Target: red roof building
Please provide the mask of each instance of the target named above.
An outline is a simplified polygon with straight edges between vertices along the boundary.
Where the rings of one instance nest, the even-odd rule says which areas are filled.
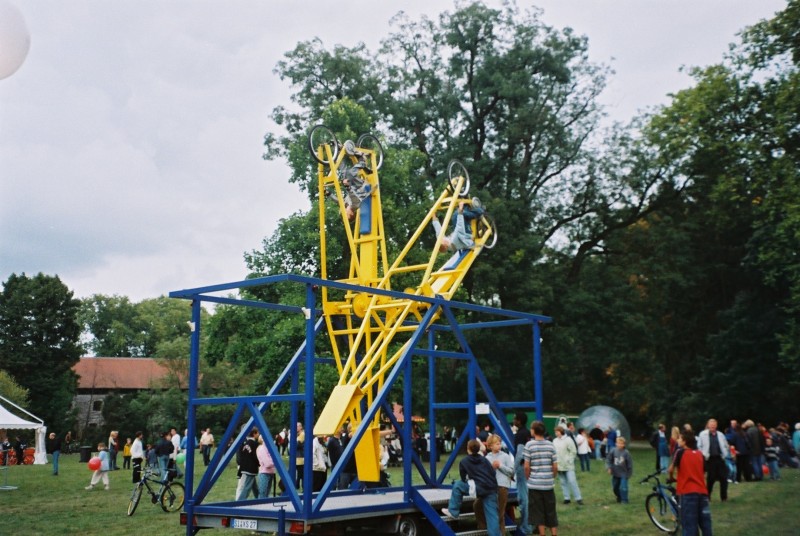
[[[117,358],[95,357],[82,357],[78,363],[73,366],[73,370],[78,376],[78,392],[92,390],[98,391],[141,390],[160,387],[170,374],[169,369],[152,358]]]
[[[83,357],[71,368],[78,376],[78,389],[72,405],[78,409],[77,423],[79,438],[85,429],[104,426],[102,411],[105,400],[110,394],[132,395],[144,390],[165,388],[174,383],[175,375],[169,368],[151,358],[129,358]],[[186,371],[179,371],[180,388],[186,390]]]

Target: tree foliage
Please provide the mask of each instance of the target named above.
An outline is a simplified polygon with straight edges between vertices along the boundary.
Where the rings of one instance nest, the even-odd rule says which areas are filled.
[[[796,416],[791,402],[797,395],[796,269],[797,229],[797,135],[797,65],[790,60],[791,50],[774,45],[773,28],[787,28],[786,17],[797,19],[797,2],[792,2],[786,11],[743,32],[743,40],[722,63],[692,70],[695,86],[674,95],[670,104],[641,122],[643,135],[636,150],[647,157],[643,162],[673,177],[671,183],[662,183],[639,218],[608,236],[594,253],[579,280],[560,290],[552,310],[558,324],[550,336],[560,367],[549,365],[546,377],[556,368],[566,381],[566,391],[580,392],[590,386],[588,403],[609,403],[640,419],[702,422],[711,415],[769,420]],[[583,369],[578,363],[589,365],[593,375],[573,374]],[[596,296],[603,296],[602,308],[592,308]],[[544,354],[553,359],[553,347]]]
[[[784,418],[797,394],[800,363],[800,270],[797,255],[800,232],[798,165],[798,57],[799,1],[792,0],[782,12],[743,31],[741,41],[720,64],[693,69],[694,86],[674,95],[670,104],[627,125],[598,130],[602,112],[597,101],[609,70],[588,61],[586,38],[544,25],[536,10],[492,9],[480,3],[462,4],[434,19],[411,20],[401,13],[377,53],[362,45],[326,47],[319,39],[298,44],[275,69],[293,87],[292,106],[275,108],[272,119],[284,132],[265,135],[266,158],[286,158],[292,170],[292,178],[315,203],[315,165],[307,154],[305,132],[315,122],[327,124],[344,140],[367,130],[380,133],[388,155],[381,173],[381,194],[391,255],[405,242],[431,201],[450,158],[462,159],[471,173],[473,189],[496,219],[501,240],[493,251],[482,253],[456,298],[553,315],[556,323],[544,330],[545,407],[573,412],[597,403],[617,406],[636,423],[659,419],[702,422],[709,416],[766,419]],[[271,368],[303,335],[269,317],[223,309],[213,322],[226,333],[217,354],[235,364]],[[319,275],[316,207],[283,220],[276,233],[245,258],[253,274],[292,272]],[[469,334],[471,342],[487,374],[515,398],[525,398],[519,360],[530,352],[526,334]],[[343,271],[348,261],[343,235],[331,223],[329,259]],[[458,370],[447,370],[455,392]],[[272,349],[271,335],[277,335],[279,351]]]
[[[143,300],[137,303],[131,303],[128,297],[120,296],[109,296],[97,294],[81,301],[80,319],[84,329],[87,348],[96,355],[107,357],[163,357],[168,357],[175,353],[167,348],[176,344],[184,344],[188,356],[189,331],[186,323],[191,320],[191,309],[185,301],[161,297]],[[204,308],[201,312],[201,318],[207,318],[207,313]]]
[[[20,387],[28,390],[30,397],[30,411],[48,423],[63,423],[69,421],[71,402],[77,386],[76,376],[70,368],[80,359],[81,349],[79,344],[80,326],[77,320],[79,302],[57,276],[49,276],[40,273],[32,277],[21,274],[12,274],[4,284],[0,299],[0,368],[8,373]]]
[[[3,370],[0,370],[0,395],[20,406],[24,408],[29,405],[29,390],[18,384],[10,374]]]

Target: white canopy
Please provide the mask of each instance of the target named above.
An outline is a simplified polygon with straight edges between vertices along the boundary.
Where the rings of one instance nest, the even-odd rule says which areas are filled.
[[[36,429],[43,426],[43,422],[34,422],[28,421],[17,416],[8,411],[8,410],[0,404],[0,429]]]
[[[47,464],[47,456],[45,450],[45,438],[46,428],[42,420],[4,397],[0,394],[0,400],[39,421],[38,422],[30,421],[24,419],[10,412],[0,403],[0,429],[10,430],[11,429],[36,429],[36,435],[34,464]]]

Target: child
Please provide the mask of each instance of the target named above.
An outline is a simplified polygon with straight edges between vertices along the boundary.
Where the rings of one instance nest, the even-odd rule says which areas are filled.
[[[148,442],[146,449],[145,456],[146,462],[146,466],[152,469],[158,468],[158,464],[157,457],[154,446]]]
[[[698,535],[698,528],[704,536],[710,536],[712,532],[712,525],[709,504],[709,495],[704,477],[704,467],[705,461],[702,453],[697,447],[697,443],[693,432],[689,430],[683,430],[678,441],[679,447],[669,468],[669,476],[671,481],[676,470],[678,471],[677,486],[677,492],[681,507],[680,512],[681,524],[686,535]]]
[[[502,444],[500,436],[492,433],[487,440],[487,447],[489,451],[485,457],[489,461],[496,472],[496,477],[498,488],[498,506],[499,528],[502,535],[506,535],[505,526],[505,514],[509,488],[516,487],[514,480],[515,474],[514,458],[508,453],[501,450]],[[482,511],[481,519],[478,519],[478,528],[485,528],[485,515]],[[478,512],[476,508],[476,518]]]
[[[256,454],[259,464],[259,468],[257,484],[258,484],[258,498],[267,498],[272,487],[275,476],[275,466],[271,456],[264,442],[263,436],[259,435],[258,440],[259,445],[256,450]]]
[[[98,455],[101,461],[101,466],[99,469],[95,470],[91,478],[90,484],[84,489],[88,490],[92,490],[97,483],[102,479],[105,490],[109,490],[109,479],[108,475],[109,467],[109,454],[107,449],[105,443],[101,442],[98,445]]]
[[[475,481],[476,494],[483,506],[487,527],[487,531],[490,536],[500,536],[497,506],[497,482],[495,474],[495,470],[487,459],[480,455],[481,444],[479,440],[473,439],[468,442],[467,448],[469,455],[463,458],[458,466],[461,480],[454,482],[448,508],[441,510],[446,516],[455,518],[459,516],[463,497],[469,494],[468,478]]]
[[[545,439],[546,428],[541,421],[533,421],[530,430],[532,439],[525,444],[523,458],[524,474],[528,495],[529,519],[531,525],[535,526],[540,536],[544,536],[548,527],[552,536],[557,536],[558,519],[554,489],[554,482],[558,469],[556,449],[551,442]]]
[[[123,451],[123,469],[131,469],[131,456],[132,438],[128,437],[124,446]]]
[[[628,481],[631,477],[633,473],[633,462],[629,452],[625,449],[626,441],[624,437],[618,436],[616,440],[616,447],[609,452],[606,459],[606,466],[609,474],[612,475],[612,486],[616,499],[617,503],[628,504]]]
[[[737,484],[736,453],[736,447],[730,444],[727,455],[725,458],[728,470],[728,481]]]
[[[770,480],[780,480],[779,461],[780,448],[776,445],[774,445],[773,438],[769,436],[765,438],[766,444],[764,452],[766,463],[769,469]]]

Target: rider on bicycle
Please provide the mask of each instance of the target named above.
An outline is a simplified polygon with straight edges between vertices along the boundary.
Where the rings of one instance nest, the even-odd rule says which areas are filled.
[[[458,251],[466,249],[471,249],[475,245],[474,240],[469,222],[474,219],[480,218],[485,212],[480,201],[477,197],[472,197],[471,207],[465,209],[465,202],[459,202],[458,212],[453,217],[455,223],[453,232],[443,238],[440,247],[440,252],[453,251]],[[441,224],[435,216],[432,222],[437,237],[441,232]]]
[[[372,186],[367,182],[366,177],[368,166],[365,153],[357,151],[354,143],[350,140],[346,140],[344,144],[344,149],[348,155],[352,156],[357,158],[357,163],[349,167],[344,167],[340,173],[340,179],[347,192],[344,199],[347,218],[351,221],[361,204],[373,191]]]

